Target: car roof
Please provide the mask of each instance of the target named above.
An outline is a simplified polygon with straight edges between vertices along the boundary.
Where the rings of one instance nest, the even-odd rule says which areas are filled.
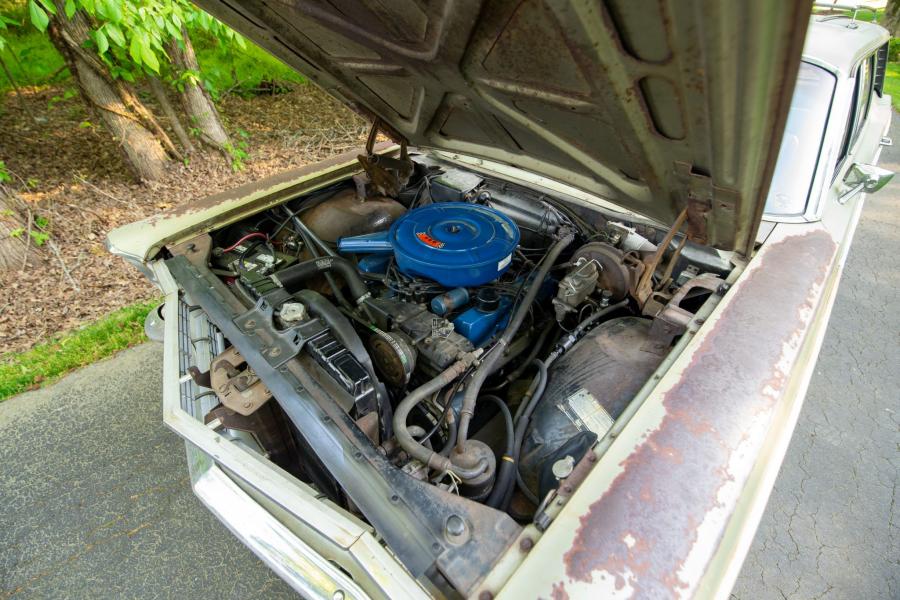
[[[835,71],[846,76],[852,74],[852,70],[861,59],[888,41],[890,37],[888,31],[877,24],[853,20],[849,15],[831,15],[815,14],[811,17],[803,52],[803,58],[821,65],[830,67]]]

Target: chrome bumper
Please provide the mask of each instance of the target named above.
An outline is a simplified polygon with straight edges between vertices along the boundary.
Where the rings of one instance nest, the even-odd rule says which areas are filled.
[[[239,539],[288,584],[305,598],[328,600],[346,600],[370,597],[354,582],[317,553],[245,492],[220,468],[215,465],[209,457],[188,443],[186,445],[193,490],[206,507]]]

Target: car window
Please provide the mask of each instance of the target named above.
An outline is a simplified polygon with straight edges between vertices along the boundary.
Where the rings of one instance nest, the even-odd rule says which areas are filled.
[[[857,96],[856,114],[856,118],[854,126],[854,141],[858,137],[867,116],[872,94],[874,75],[874,55],[862,62],[859,68],[858,79],[859,92]]]
[[[883,96],[886,70],[889,54],[889,43],[885,43],[875,54],[875,62],[874,91],[879,97]]]
[[[813,178],[820,155],[827,120],[832,101],[836,80],[833,74],[820,67],[807,63],[801,63],[782,142],[765,209],[765,213],[782,216],[802,214],[805,210]]]
[[[854,80],[855,84],[852,104],[846,127],[842,144],[834,174],[837,175],[847,155],[858,137],[867,116],[872,94],[874,79],[874,54],[865,60],[858,66]]]

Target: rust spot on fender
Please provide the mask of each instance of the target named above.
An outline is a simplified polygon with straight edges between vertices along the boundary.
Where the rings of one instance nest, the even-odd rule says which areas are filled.
[[[570,600],[570,597],[567,591],[566,591],[563,583],[560,582],[553,585],[551,600]]]
[[[837,245],[823,229],[802,235],[789,237],[764,249],[759,264],[734,291],[736,295],[715,323],[676,384],[664,395],[665,418],[622,464],[623,470],[604,494],[581,518],[573,545],[564,557],[567,576],[572,580],[590,583],[599,571],[613,576],[617,590],[629,586],[637,597],[667,598],[689,595],[717,545],[739,494],[756,460],[784,391],[785,385],[836,254]],[[693,576],[680,572],[686,560],[696,550],[700,567]],[[700,526],[713,512],[722,520],[701,533]],[[555,598],[566,594],[562,581],[552,587]],[[734,494],[721,494],[728,485],[736,486]]]

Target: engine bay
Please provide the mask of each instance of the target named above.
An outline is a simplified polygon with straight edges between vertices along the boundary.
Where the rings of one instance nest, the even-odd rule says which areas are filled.
[[[316,489],[326,499],[369,522],[414,575],[426,575],[434,585],[467,594],[526,523],[547,527],[545,509],[564,485],[578,485],[573,474],[628,408],[702,305],[727,290],[726,279],[733,267],[728,254],[691,242],[679,231],[686,215],[668,229],[478,173],[430,154],[407,156],[405,147],[399,157],[363,155],[361,175],[291,200],[169,250],[168,267],[184,291],[184,310],[199,306],[223,344],[207,365],[194,365],[188,371],[208,399],[202,420]]]

